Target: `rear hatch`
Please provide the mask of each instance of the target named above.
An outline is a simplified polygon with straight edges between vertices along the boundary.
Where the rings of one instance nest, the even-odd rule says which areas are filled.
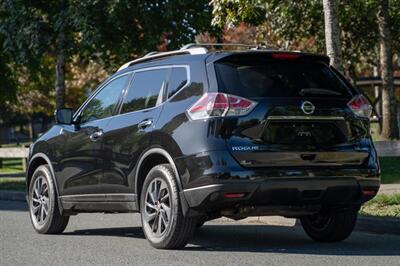
[[[336,72],[328,66],[326,57],[312,56],[296,53],[245,53],[230,55],[214,63],[219,92],[242,97],[256,103],[254,109],[246,116],[224,118],[222,133],[231,152],[241,165],[249,167],[282,166],[305,166],[360,165],[369,157],[369,147],[363,145],[365,139],[369,137],[369,123],[368,118],[361,118],[355,115],[348,103],[357,96],[357,92]]]

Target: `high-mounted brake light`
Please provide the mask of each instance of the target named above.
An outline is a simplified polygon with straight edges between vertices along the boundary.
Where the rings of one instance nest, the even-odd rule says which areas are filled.
[[[351,99],[347,105],[348,105],[355,115],[359,116],[360,117],[368,118],[372,115],[372,111],[373,109],[370,103],[366,97],[360,94],[361,95],[357,95]]]
[[[206,93],[190,108],[186,111],[192,120],[205,119],[213,117],[238,116],[245,115],[252,111],[256,104],[256,102],[237,96],[227,94],[223,93]]]
[[[288,59],[286,60],[296,59],[300,57],[300,55],[299,54],[289,53],[273,53],[272,56],[273,59]]]

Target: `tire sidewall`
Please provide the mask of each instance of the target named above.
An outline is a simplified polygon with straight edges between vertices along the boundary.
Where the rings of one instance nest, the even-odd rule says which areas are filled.
[[[334,211],[330,213],[330,219],[323,229],[315,228],[309,218],[310,217],[303,217],[301,220],[302,225],[306,233],[313,239],[317,241],[326,242],[333,242],[340,241],[346,239],[350,235],[354,228],[357,218],[357,211]]]
[[[33,226],[36,231],[40,233],[46,233],[50,229],[54,215],[54,211],[59,211],[55,209],[56,204],[55,203],[56,198],[56,194],[54,185],[51,173],[47,165],[40,165],[35,171],[30,182],[29,189],[28,201],[29,215]],[[48,216],[46,221],[43,225],[39,225],[34,222],[33,214],[31,210],[32,199],[33,187],[35,181],[39,176],[43,176],[46,180],[48,185],[49,197],[49,209]]]
[[[146,237],[154,247],[162,247],[166,243],[168,243],[174,232],[177,224],[177,216],[180,210],[179,200],[177,188],[175,178],[165,165],[158,165],[151,169],[144,182],[141,193],[140,202],[141,221],[142,223],[143,231]],[[164,180],[167,184],[169,191],[170,195],[171,213],[171,219],[168,225],[167,229],[161,237],[156,237],[150,232],[148,232],[148,227],[147,223],[144,219],[143,213],[145,206],[145,199],[147,190],[149,185],[155,178],[159,178]]]

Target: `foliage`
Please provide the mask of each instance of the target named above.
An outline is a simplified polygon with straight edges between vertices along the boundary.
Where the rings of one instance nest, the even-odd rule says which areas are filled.
[[[380,162],[382,174],[381,172],[381,182],[384,184],[396,183],[400,183],[400,157],[380,157]]]
[[[373,199],[367,203],[361,208],[360,213],[364,215],[375,216],[385,216],[396,217],[400,218],[400,193],[392,195],[390,195],[382,194],[377,196]]]
[[[195,35],[209,27],[211,19],[211,11],[207,1],[193,1],[173,0],[167,1],[122,0],[118,1],[73,1],[75,18],[72,24],[80,30],[77,37],[80,41],[80,48],[82,52],[82,58],[89,58],[98,61],[109,69],[116,70],[116,66],[120,65],[129,59],[157,49],[175,49],[188,42],[193,41]]]
[[[15,114],[26,116],[42,112],[49,114],[54,110],[55,59],[57,53],[62,53],[66,59],[66,105],[77,108],[85,96],[103,80],[110,72],[114,71],[123,63],[150,51],[159,49],[164,50],[177,48],[183,44],[194,40],[194,36],[209,27],[211,19],[211,8],[206,0],[196,1],[170,0],[149,1],[139,0],[84,1],[72,0],[29,1],[17,0],[1,0],[0,5],[0,74],[1,88],[0,103],[6,103],[0,114],[3,119],[12,120]]]
[[[86,60],[86,63],[77,56],[74,56],[70,62],[67,66],[68,71],[66,83],[66,101],[69,107],[77,110],[87,96],[95,89],[99,86],[99,84],[107,78],[109,74],[102,65],[92,60]]]
[[[290,44],[278,36],[266,22],[260,25],[256,26],[247,23],[241,22],[237,26],[233,27],[224,26],[221,33],[218,37],[212,35],[207,32],[202,33],[196,36],[196,42],[201,43],[211,43],[215,42],[230,43],[239,43],[255,45],[264,43],[267,38],[268,42],[268,46],[274,48],[281,47],[285,47],[285,49],[294,50],[307,50],[314,53],[318,52],[315,48],[315,43],[316,41],[314,37],[299,39],[290,43]],[[232,47],[231,49],[237,49],[237,47]],[[223,49],[229,49],[228,46]]]
[[[0,166],[0,173],[12,173],[23,172],[22,163],[22,161],[23,159],[6,158],[2,158]]]
[[[318,0],[294,1],[264,0],[247,1],[241,0],[212,0],[214,18],[213,23],[221,27],[225,25],[236,25],[242,21],[257,25],[268,24],[278,37],[282,39],[287,45],[280,46],[280,48],[287,48],[300,40],[313,39],[314,45],[309,47],[315,49],[309,52],[314,52],[324,53],[325,49],[324,36],[324,24],[322,1]],[[350,76],[354,77],[357,71],[365,70],[364,65],[377,66],[378,50],[378,27],[376,22],[377,0],[341,0],[339,3],[339,19],[341,30],[342,49],[345,67],[349,71]],[[395,53],[400,54],[400,49],[399,43],[400,37],[400,0],[391,0],[391,8],[392,32],[393,36]],[[308,52],[308,46],[304,49]],[[268,37],[265,42],[269,42]]]
[[[11,101],[15,100],[15,82],[14,80],[15,78],[13,74],[12,69],[9,64],[6,63],[9,62],[9,58],[8,54],[1,50],[0,51],[0,101],[0,105],[2,105],[7,101]],[[2,42],[2,40],[1,35],[0,37],[0,46]]]

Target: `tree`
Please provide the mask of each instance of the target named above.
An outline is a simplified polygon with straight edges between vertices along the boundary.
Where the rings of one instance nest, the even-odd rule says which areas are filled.
[[[382,93],[383,112],[382,131],[382,135],[387,138],[392,139],[398,138],[399,130],[397,120],[397,105],[394,92],[392,47],[392,40],[390,27],[389,8],[389,4],[388,0],[379,0],[379,6],[377,15],[377,19],[379,28],[380,42],[380,61],[382,81],[383,90]]]
[[[212,0],[213,10],[213,24],[218,26],[233,25],[244,22],[258,26],[265,25],[274,32],[274,36],[279,37],[281,45],[277,48],[291,49],[297,43],[312,39],[313,45],[304,47],[303,51],[322,53],[326,50],[324,24],[323,1],[319,0],[292,1],[270,0],[247,1],[243,0]],[[340,31],[336,34],[340,37],[343,67],[347,75],[354,79],[361,70],[365,72],[366,67],[372,73],[373,66],[377,66],[378,51],[377,46],[379,35],[376,18],[377,6],[377,0],[366,1],[362,0],[342,0],[337,2],[339,11],[337,14]],[[391,0],[390,13],[391,25],[391,31],[393,35],[393,52],[399,54],[400,50],[400,0]],[[269,43],[268,35],[264,42]]]
[[[70,6],[68,0],[40,1],[2,0],[0,7],[2,15],[1,21],[0,32],[6,37],[3,46],[4,50],[8,52],[18,65],[22,65],[28,68],[30,73],[34,73],[41,70],[41,64],[46,57],[52,57],[56,58],[55,84],[56,104],[57,108],[63,107],[64,103],[65,86],[64,73],[66,60],[65,59],[76,47],[76,43],[73,34],[74,30],[70,22],[70,18],[73,14],[70,13]]]
[[[327,55],[330,57],[330,64],[340,71],[343,71],[342,58],[340,39],[340,32],[337,15],[338,10],[337,1],[335,0],[323,0],[324,19],[325,29],[325,38]]]
[[[67,71],[66,67],[74,56],[78,56],[83,62],[93,60],[103,65],[109,70],[116,70],[120,64],[149,51],[155,50],[160,43],[164,43],[166,48],[175,48],[186,42],[193,40],[195,35],[208,26],[211,19],[211,11],[207,0],[191,2],[180,0],[165,1],[125,0],[95,1],[61,0],[38,0],[34,1],[12,0],[1,0],[0,5],[0,33],[4,36],[3,49],[17,65],[26,67],[31,74],[41,70],[41,62],[46,58],[53,58],[54,67],[52,72],[54,76],[56,103],[57,108],[64,106]]]
[[[110,70],[116,70],[118,66],[133,58],[138,57],[148,52],[159,49],[166,50],[176,49],[189,42],[193,42],[195,35],[210,28],[210,22],[212,17],[211,10],[207,0],[192,1],[176,0],[160,0],[156,1],[140,0],[133,1],[129,0],[112,1],[76,1],[76,18],[74,23],[80,30],[80,38],[87,41],[81,45],[82,50],[86,51],[86,57],[102,63]]]

